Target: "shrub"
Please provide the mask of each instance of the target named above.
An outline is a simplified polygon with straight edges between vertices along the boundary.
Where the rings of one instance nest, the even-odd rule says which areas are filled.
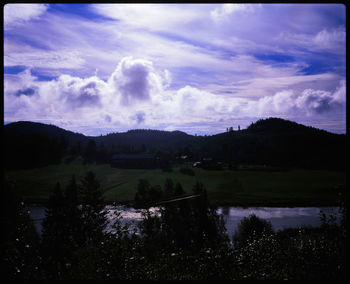
[[[241,246],[246,244],[250,239],[255,238],[256,238],[265,234],[269,234],[273,233],[273,231],[272,226],[270,222],[260,218],[253,214],[248,217],[244,217],[241,221],[233,237],[233,241],[236,246]]]

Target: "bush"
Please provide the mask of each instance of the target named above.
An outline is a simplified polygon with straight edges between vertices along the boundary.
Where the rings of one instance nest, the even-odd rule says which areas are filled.
[[[246,244],[250,240],[254,238],[255,239],[265,234],[272,234],[273,232],[272,226],[270,222],[260,218],[253,214],[248,217],[244,217],[241,221],[233,237],[233,241],[236,246],[241,246]]]

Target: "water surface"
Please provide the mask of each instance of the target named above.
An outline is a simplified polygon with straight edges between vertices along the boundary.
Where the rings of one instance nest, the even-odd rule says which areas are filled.
[[[216,212],[223,216],[229,236],[232,237],[238,225],[243,218],[253,214],[270,222],[275,231],[286,228],[294,228],[308,226],[317,227],[321,225],[320,213],[321,209],[327,215],[332,214],[339,215],[339,207],[295,207],[291,208],[285,207],[250,207],[246,208],[238,207],[219,207]],[[123,222],[130,223],[132,227],[136,227],[138,222],[142,220],[142,210],[132,208],[123,206],[117,206],[107,205],[105,209],[107,213],[107,217],[112,221],[114,217],[114,212],[120,212]],[[45,208],[38,206],[31,206],[27,208],[30,215],[38,232],[41,232],[42,228],[42,220],[45,216]],[[157,208],[155,207],[150,209],[155,215],[157,212]]]

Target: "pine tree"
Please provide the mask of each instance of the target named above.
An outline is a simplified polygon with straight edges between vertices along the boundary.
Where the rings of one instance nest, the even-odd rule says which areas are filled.
[[[175,196],[177,196],[185,194],[185,191],[184,191],[182,186],[178,181],[175,186],[174,192]]]
[[[29,280],[32,279],[40,279],[41,276],[39,250],[40,239],[28,214],[24,203],[20,197],[15,194],[15,184],[8,181],[6,177],[2,188],[1,186],[1,216],[2,240],[0,245],[1,259],[2,279],[14,280],[21,279]]]
[[[165,181],[164,185],[164,189],[165,197],[168,198],[174,196],[174,184],[172,179],[168,178]]]
[[[77,186],[75,175],[73,175],[65,191],[66,209],[66,216],[67,234],[71,236],[72,242],[76,246],[83,243],[83,239],[81,231],[82,218],[81,211],[79,207],[78,196],[78,184]]]
[[[45,215],[42,225],[42,248],[43,264],[48,274],[49,278],[59,279],[62,275],[67,258],[71,251],[67,237],[66,230],[66,205],[63,193],[61,188],[60,183],[56,183],[54,190],[49,199]]]
[[[103,210],[104,206],[103,201],[102,192],[100,188],[100,184],[95,175],[92,171],[89,171],[81,181],[80,191],[82,204],[83,231],[84,237],[88,242],[98,242],[103,235],[103,231],[106,225],[107,220],[102,210]]]

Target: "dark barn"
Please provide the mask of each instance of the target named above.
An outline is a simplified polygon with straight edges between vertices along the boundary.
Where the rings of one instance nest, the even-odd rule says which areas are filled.
[[[123,168],[155,168],[156,166],[156,155],[154,154],[115,154],[114,156],[113,154],[111,161],[111,165],[112,167]]]

